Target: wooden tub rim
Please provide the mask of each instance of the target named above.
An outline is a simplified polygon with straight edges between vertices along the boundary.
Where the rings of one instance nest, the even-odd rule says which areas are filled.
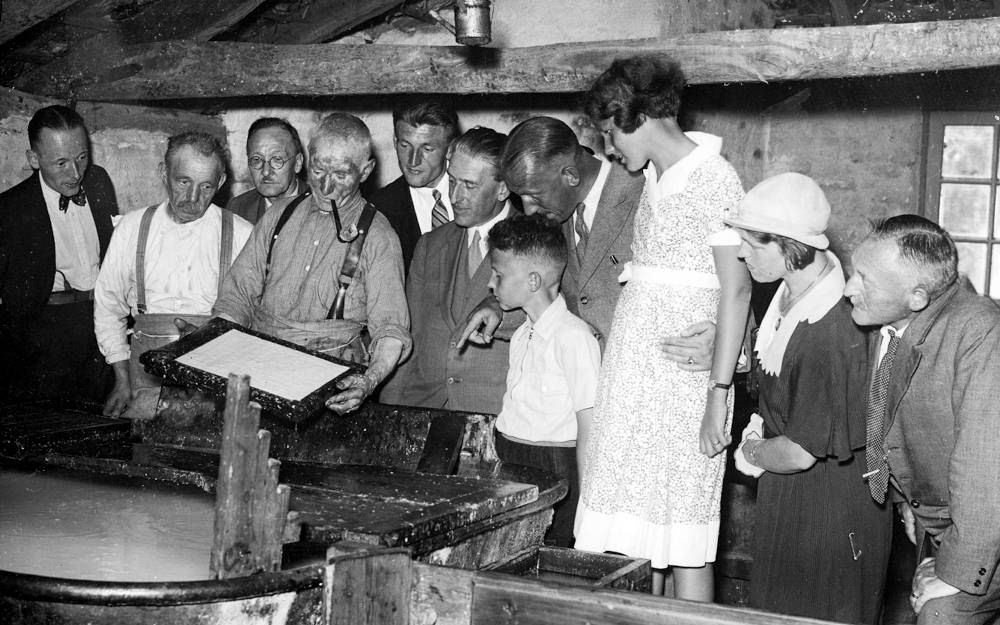
[[[321,566],[308,566],[288,570],[256,574],[251,576],[221,580],[203,580],[160,582],[127,582],[84,580],[44,576],[0,570],[0,596],[40,602],[109,606],[170,606],[240,600],[293,592],[299,592],[322,586],[325,568]]]

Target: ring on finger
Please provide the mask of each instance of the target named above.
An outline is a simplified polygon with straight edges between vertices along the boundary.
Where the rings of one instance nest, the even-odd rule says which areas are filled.
[[[692,365],[694,364],[694,360],[693,357],[688,357],[687,359],[687,363],[688,365]]]

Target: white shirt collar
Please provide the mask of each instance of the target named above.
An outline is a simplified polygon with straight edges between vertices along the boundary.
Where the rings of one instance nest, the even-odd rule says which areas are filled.
[[[647,182],[647,189],[653,193],[651,199],[679,193],[683,191],[691,174],[706,160],[721,153],[722,138],[717,136],[701,132],[694,131],[684,133],[686,137],[695,143],[696,147],[691,152],[668,168],[662,175],[658,173],[652,160],[644,171]]]
[[[481,246],[485,247],[487,244],[487,240],[490,229],[496,224],[509,216],[511,205],[508,199],[499,213],[488,221],[477,226],[472,226],[467,229],[467,245],[471,245],[471,243],[477,231],[480,236]]]

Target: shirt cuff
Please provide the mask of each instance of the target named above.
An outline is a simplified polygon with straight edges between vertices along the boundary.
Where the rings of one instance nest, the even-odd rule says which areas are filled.
[[[412,339],[410,333],[403,325],[388,323],[380,326],[376,329],[369,326],[370,338],[372,347],[380,340],[386,338],[393,338],[399,340],[402,344],[402,350],[399,361],[401,362],[410,354],[412,347]]]

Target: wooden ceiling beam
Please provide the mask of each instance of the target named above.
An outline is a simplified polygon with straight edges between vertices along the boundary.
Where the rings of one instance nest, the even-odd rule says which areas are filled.
[[[78,0],[7,0],[0,3],[0,46],[36,25],[74,4]]]
[[[248,24],[240,26],[236,40],[257,43],[302,44],[318,43],[331,40],[372,19],[402,5],[402,0],[312,0],[301,8],[287,14],[281,15],[273,8]]]
[[[425,93],[554,93],[583,91],[614,58],[641,53],[670,57],[680,62],[691,84],[756,82],[838,78],[939,71],[1000,65],[1000,18],[989,19],[842,27],[730,31],[690,34],[668,39],[577,43],[512,49],[375,45],[325,45],[285,46],[232,43],[165,42],[129,48],[112,66],[99,69],[62,68],[63,74],[51,73],[49,81],[17,86],[25,90],[48,95],[65,95],[68,90],[79,97],[98,100],[147,100],[268,95],[343,95]]]

